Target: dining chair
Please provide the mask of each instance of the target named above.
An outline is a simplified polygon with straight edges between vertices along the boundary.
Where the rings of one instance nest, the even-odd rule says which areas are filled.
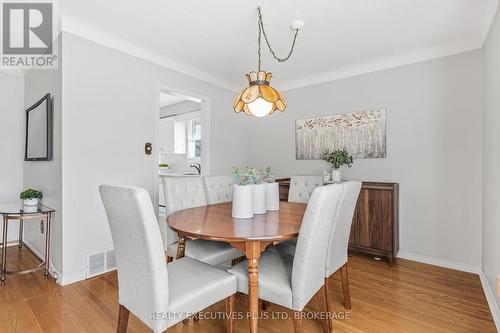
[[[309,199],[311,194],[316,187],[323,185],[323,176],[305,175],[292,175],[290,181],[290,186],[288,198],[288,202],[307,203]],[[297,240],[297,238],[294,238],[280,243],[280,248],[293,255],[295,251]]]
[[[334,273],[340,269],[344,300],[344,307],[351,310],[351,304],[348,277],[348,245],[350,233],[354,212],[362,185],[361,181],[346,181],[341,184],[343,190],[341,198],[333,221],[328,243],[327,257],[325,269],[325,296],[327,300],[328,310],[330,312],[329,301],[327,295],[327,285],[328,280]],[[290,256],[294,256],[296,249],[290,242],[283,242],[272,248],[272,251],[277,251],[282,254],[286,254]]]
[[[333,218],[342,193],[342,186],[337,184],[317,187],[313,192],[307,206],[299,232],[296,251],[294,257],[275,251],[264,251],[259,260],[259,276],[258,283],[260,300],[280,305],[291,310],[295,333],[302,333],[302,311],[311,299],[316,295],[320,305],[320,309],[324,314],[322,318],[322,326],[325,333],[329,331],[329,323],[326,317],[327,307],[324,291],[324,276],[327,253],[327,247]],[[246,260],[227,270],[237,277],[237,291],[248,294],[248,281],[247,264]]]
[[[204,176],[203,181],[208,205],[209,204],[215,204],[228,202],[232,202],[233,184],[233,179],[229,176]]]
[[[288,202],[307,203],[311,194],[316,187],[323,185],[323,176],[307,175],[292,175],[290,181],[290,186],[288,198]]]
[[[163,183],[165,200],[165,204],[167,216],[177,211],[206,205],[205,192],[202,179],[201,177],[163,177]],[[211,265],[219,265],[241,257],[245,254],[226,243],[206,240],[191,240],[189,239],[185,241],[185,248],[184,255]],[[177,257],[178,239],[177,233],[167,225],[166,221],[161,221],[160,226],[164,247],[170,257]]]
[[[127,331],[128,320],[130,311],[155,332],[162,332],[194,313],[198,312],[222,300],[226,299],[226,311],[228,315],[227,332],[232,332],[232,315],[236,290],[236,278],[222,270],[196,260],[186,257],[169,264],[165,263],[162,242],[157,221],[152,204],[147,191],[143,189],[130,187],[102,185],[99,188],[111,232],[116,256],[117,266],[119,300],[118,333]]]

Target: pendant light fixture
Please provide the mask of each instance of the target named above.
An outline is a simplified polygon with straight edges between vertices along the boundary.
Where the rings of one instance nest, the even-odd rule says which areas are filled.
[[[285,58],[278,58],[271,46],[264,28],[263,20],[260,5],[257,6],[258,22],[258,72],[253,71],[246,75],[249,86],[242,91],[237,97],[234,104],[234,111],[238,113],[242,111],[251,116],[262,117],[272,114],[275,110],[284,111],[286,107],[286,104],[282,94],[270,85],[270,81],[272,77],[272,73],[261,70],[261,40],[263,35],[272,56],[279,62],[285,62],[292,56],[299,30],[303,25],[303,21],[293,21],[291,27],[295,32],[291,48],[288,54]]]

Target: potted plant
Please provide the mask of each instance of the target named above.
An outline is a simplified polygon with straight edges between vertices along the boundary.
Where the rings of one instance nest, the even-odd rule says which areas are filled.
[[[253,208],[253,214],[262,214],[266,213],[266,190],[265,185],[262,180],[261,174],[256,172],[255,168],[251,167],[247,167],[247,173],[252,182]]]
[[[160,170],[163,171],[168,171],[169,165],[169,164],[164,163],[160,163],[159,166]]]
[[[42,199],[43,195],[41,191],[35,190],[30,188],[20,193],[20,199],[24,200],[24,205],[27,206],[37,206],[39,202],[40,199]]]
[[[270,211],[274,211],[279,210],[279,184],[275,180],[271,167],[267,167],[263,173],[261,169],[262,180],[265,182],[266,196],[266,210]]]
[[[252,185],[253,179],[251,179],[247,172],[242,172],[239,167],[233,167],[232,177],[234,185],[233,186],[233,196],[232,213],[232,217],[237,218],[249,218],[253,217],[253,190]]]
[[[330,163],[333,167],[332,174],[332,182],[341,182],[341,174],[340,167],[346,165],[349,167],[351,167],[353,163],[353,158],[345,148],[343,149],[338,149],[332,151],[328,150],[322,155],[322,159]]]

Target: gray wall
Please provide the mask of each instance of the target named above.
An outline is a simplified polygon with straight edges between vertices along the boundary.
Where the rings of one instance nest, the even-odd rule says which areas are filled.
[[[500,79],[500,13],[497,14],[484,50],[484,131],[483,142],[484,146],[483,163],[483,230],[482,253],[482,266],[492,291],[496,290],[496,279],[500,274],[500,205],[499,201],[500,197]],[[496,297],[496,312],[499,316],[500,297]]]
[[[401,255],[454,263],[463,269],[478,270],[481,258],[481,245],[482,109],[482,51],[474,51],[463,54],[406,66],[284,92],[288,107],[285,113],[277,112],[270,117],[247,119],[251,126],[250,161],[261,162],[257,167],[272,166],[277,174],[283,176],[294,174],[318,174],[331,168],[326,162],[317,160],[295,160],[294,123],[296,119],[383,107],[387,108],[387,158],[356,160],[352,168],[342,170],[346,178],[373,181],[392,181],[400,183],[400,233]]]
[[[80,279],[84,276],[86,255],[113,247],[104,211],[99,197],[98,186],[104,183],[133,185],[148,189],[153,198],[158,193],[157,152],[149,156],[144,155],[144,142],[153,142],[156,150],[157,128],[159,123],[158,98],[158,84],[207,97],[211,100],[211,170],[213,174],[229,174],[234,163],[245,165],[247,161],[247,120],[232,111],[231,106],[235,94],[231,92],[107,47],[67,33],[63,33],[63,84],[64,88],[63,145],[64,241],[64,279],[66,283]]]
[[[53,208],[56,210],[52,221],[51,238],[51,261],[55,269],[60,273],[63,271],[62,236],[63,225],[62,220],[62,103],[62,77],[61,72],[62,58],[59,54],[59,70],[32,70],[27,73],[24,78],[24,104],[26,109],[35,103],[47,93],[51,93],[53,99],[54,115],[54,124],[53,159],[50,161],[28,161],[24,162],[23,173],[24,188],[32,187],[41,190],[44,196],[43,201],[44,204]],[[44,240],[46,234],[41,234],[39,224],[35,222],[27,222],[24,229],[25,235],[25,240],[31,245],[34,250],[40,254],[44,253],[45,245]],[[58,38],[59,43],[62,39]],[[58,49],[61,50],[61,44]]]
[[[25,118],[23,94],[23,77],[0,72],[0,145],[0,202],[12,201],[18,199],[23,186],[22,176],[24,153],[24,122]],[[18,221],[9,222],[8,241],[15,241],[18,237]],[[4,231],[0,230],[0,238]]]

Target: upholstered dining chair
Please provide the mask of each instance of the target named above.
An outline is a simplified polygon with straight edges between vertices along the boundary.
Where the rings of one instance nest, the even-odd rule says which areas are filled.
[[[163,247],[157,220],[147,191],[139,188],[104,185],[99,188],[111,231],[117,262],[119,301],[118,333],[127,331],[128,318],[130,311],[155,332],[162,332],[194,313],[198,312],[217,302],[226,299],[226,311],[228,315],[227,331],[232,332],[231,314],[233,310],[236,281],[235,277],[222,270],[196,260],[186,257],[169,264],[165,264]]]
[[[323,185],[323,176],[305,175],[292,175],[290,181],[290,185],[288,198],[288,202],[307,203],[311,194],[316,187]],[[292,257],[295,251],[297,240],[297,238],[293,238],[279,244],[280,248],[286,250],[284,251],[288,253],[292,253]]]
[[[348,181],[341,184],[343,190],[333,222],[328,243],[327,257],[325,269],[325,296],[327,300],[328,310],[330,312],[329,302],[327,295],[327,284],[328,280],[336,271],[341,270],[341,277],[344,299],[344,305],[346,309],[351,309],[351,304],[348,277],[348,271],[347,267],[348,261],[348,243],[354,212],[361,188],[362,183],[359,181]],[[279,244],[271,249],[290,256],[294,256],[296,248],[292,243],[286,241]]]
[[[206,195],[208,205],[228,202],[232,202],[233,182],[231,176],[204,176],[203,179]]]
[[[292,175],[290,181],[290,185],[288,199],[289,202],[307,203],[311,194],[316,187],[323,185],[323,176],[305,175]]]
[[[316,295],[322,310],[326,315],[328,311],[323,289],[328,242],[333,219],[337,208],[337,204],[342,194],[342,186],[337,184],[317,187],[313,192],[306,208],[299,233],[296,252],[294,257],[275,251],[263,251],[259,261],[259,299],[280,305],[293,311],[295,333],[302,333],[301,313],[309,301]],[[237,288],[239,292],[248,294],[248,281],[247,264],[246,260],[227,270],[237,277]],[[322,321],[323,331],[328,333],[329,327],[328,320],[325,315]]]
[[[206,205],[205,192],[202,179],[201,177],[163,177],[163,184],[166,210],[167,216],[179,210],[197,207]],[[205,240],[187,240],[185,244],[185,256],[213,265],[219,265],[223,263],[231,261],[244,255],[241,251],[237,250],[227,243]],[[169,256],[176,257],[178,242],[178,237],[176,232],[169,227],[165,221],[160,221],[160,226],[164,247]]]

